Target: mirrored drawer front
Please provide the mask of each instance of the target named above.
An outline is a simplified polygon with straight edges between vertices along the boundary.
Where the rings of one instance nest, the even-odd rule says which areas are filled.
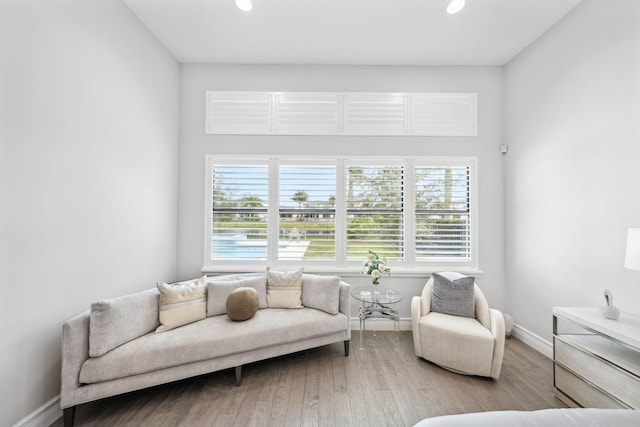
[[[585,407],[610,409],[627,408],[612,398],[593,387],[580,378],[574,375],[557,364],[555,367],[555,385],[558,390],[568,396],[580,406]]]
[[[585,379],[632,408],[636,409],[640,408],[640,379],[636,377],[565,342],[558,337],[554,337],[555,345],[555,358],[556,362],[567,367],[580,377]]]

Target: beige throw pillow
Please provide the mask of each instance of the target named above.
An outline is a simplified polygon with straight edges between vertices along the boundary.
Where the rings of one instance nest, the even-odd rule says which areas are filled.
[[[303,268],[291,271],[280,271],[272,269],[268,267],[266,272],[267,276],[267,304],[269,308],[303,308],[301,299],[302,293],[302,282]]]
[[[170,284],[158,282],[157,287],[160,292],[160,299],[159,318],[161,325],[156,329],[156,333],[162,332],[206,318],[206,275],[198,279]]]

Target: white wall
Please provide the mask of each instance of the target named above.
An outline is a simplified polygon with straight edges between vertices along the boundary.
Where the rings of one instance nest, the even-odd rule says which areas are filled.
[[[0,195],[0,257],[2,342],[0,356],[0,426],[14,424],[59,394],[61,325],[66,319],[89,308],[91,302],[154,286],[156,280],[173,280],[176,272],[177,182],[179,65],[119,0],[3,0],[0,6]]]
[[[506,239],[506,274],[507,306],[518,324],[546,339],[551,340],[551,306],[598,306],[604,303],[602,291],[608,288],[614,293],[614,303],[624,310],[640,313],[640,272],[625,270],[623,265],[627,226],[640,226],[640,176],[637,171],[640,153],[640,4],[637,0],[585,0],[562,21],[505,67],[505,141],[511,146],[505,162]]]
[[[484,273],[479,280],[492,305],[504,309],[504,299],[502,156],[499,152],[503,132],[502,121],[503,84],[501,67],[396,67],[212,65],[182,64],[181,69],[181,110],[179,198],[178,273],[180,278],[196,277],[203,265],[205,154],[246,155],[282,154],[307,156],[336,155],[356,155],[364,152],[410,156],[477,156],[479,164],[479,209],[480,267]],[[310,91],[418,92],[478,92],[479,128],[478,137],[440,138],[433,137],[249,136],[204,135],[205,90]],[[421,292],[426,277],[392,278],[383,278],[383,283],[394,286],[406,295],[400,306],[401,316],[408,317],[411,296]],[[354,271],[354,277],[342,274],[343,278],[354,285],[365,284],[369,281]]]

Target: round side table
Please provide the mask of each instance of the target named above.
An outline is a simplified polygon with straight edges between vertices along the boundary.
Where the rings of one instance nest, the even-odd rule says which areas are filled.
[[[366,326],[366,320],[370,318],[384,318],[393,320],[395,336],[394,345],[394,350],[398,352],[399,346],[399,313],[395,306],[403,297],[401,293],[393,289],[376,285],[370,285],[353,288],[351,293],[353,298],[361,302],[359,311],[360,329],[360,350],[364,350],[364,334]]]

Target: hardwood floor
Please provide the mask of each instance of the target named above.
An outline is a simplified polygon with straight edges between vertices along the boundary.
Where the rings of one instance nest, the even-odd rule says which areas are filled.
[[[79,406],[76,415],[76,426],[243,426],[410,426],[424,418],[440,415],[505,409],[530,410],[566,406],[552,395],[552,361],[514,338],[507,339],[501,378],[497,381],[452,373],[416,357],[410,331],[401,332],[399,352],[393,351],[392,332],[380,332],[374,337],[368,332],[366,350],[358,350],[358,335],[356,330],[352,338],[350,357],[344,357],[342,342],[331,345],[244,366],[242,386],[235,387],[233,369],[156,387]],[[53,426],[63,426],[61,420]]]

